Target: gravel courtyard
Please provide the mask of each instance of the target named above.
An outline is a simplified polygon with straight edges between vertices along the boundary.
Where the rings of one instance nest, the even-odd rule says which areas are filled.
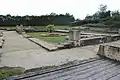
[[[1,56],[0,61],[1,59],[0,66],[5,66],[18,67],[16,66],[24,67],[26,69],[34,68],[37,67],[53,65],[58,65],[63,63],[67,63],[65,62],[75,60],[80,60],[96,57],[96,54],[98,49],[98,45],[94,46],[89,46],[76,48],[60,50],[59,51],[49,52],[47,51],[43,48],[23,37],[23,36],[18,34],[14,31],[8,31],[4,32],[4,34],[5,42],[3,47],[0,51],[1,51]]]

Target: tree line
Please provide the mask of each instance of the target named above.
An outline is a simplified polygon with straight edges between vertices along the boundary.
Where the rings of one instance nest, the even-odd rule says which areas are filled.
[[[92,24],[92,25],[89,26],[93,26],[93,24],[99,24],[100,24],[112,27],[120,27],[120,14],[119,10],[111,11],[112,10],[107,10],[107,5],[105,5],[101,4],[98,9],[98,11],[91,15],[88,14],[85,18],[86,19],[80,20],[79,19],[75,21],[72,25],[74,26],[78,26],[86,24]]]
[[[21,25],[21,24],[25,26],[46,26],[50,24],[55,25],[55,26],[58,25],[63,26],[68,25],[66,26],[70,25],[75,26],[79,26],[87,24],[99,24],[97,23],[104,25],[106,25],[112,27],[120,27],[120,12],[117,10],[113,11],[109,10],[107,10],[107,5],[105,5],[101,4],[98,9],[98,12],[97,10],[94,14],[90,15],[89,14],[85,17],[86,18],[82,20],[78,19],[75,19],[74,16],[68,13],[64,14],[60,14],[52,13],[48,15],[34,16],[35,15],[31,16],[28,15],[24,16],[11,16],[10,14],[6,15],[0,15],[0,26],[12,26]],[[92,26],[94,25],[89,25]]]
[[[4,15],[0,15],[0,26],[14,26],[22,24],[22,25],[27,26],[45,26],[50,24],[59,25],[69,25],[70,23],[75,21],[75,20],[74,16],[68,13],[64,14],[60,14],[52,13],[48,15],[34,16],[28,16],[30,15],[22,16],[11,16],[10,14]]]

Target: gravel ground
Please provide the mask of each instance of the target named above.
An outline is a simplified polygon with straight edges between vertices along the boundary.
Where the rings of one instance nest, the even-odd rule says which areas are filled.
[[[27,69],[39,67],[43,66],[58,65],[64,63],[66,63],[67,61],[78,60],[82,60],[91,58],[96,57],[96,55],[98,48],[99,45],[90,46],[74,48],[70,49],[66,49],[52,52],[49,52],[44,49],[36,44],[35,44],[27,39],[18,34],[14,31],[7,31],[5,32],[4,33],[5,43],[1,51],[2,52],[0,65],[3,66],[9,66],[14,67],[12,66],[16,67],[18,66],[23,67]]]

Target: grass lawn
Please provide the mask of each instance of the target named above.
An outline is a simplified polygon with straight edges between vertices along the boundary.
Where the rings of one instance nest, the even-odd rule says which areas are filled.
[[[59,43],[64,42],[65,38],[65,36],[53,37],[44,37],[40,35],[43,34],[47,34],[49,32],[33,32],[31,33],[27,33],[27,34],[32,36],[33,37],[39,38],[41,40],[48,41],[46,42]]]
[[[1,29],[6,28],[10,28],[15,29],[17,27],[15,26],[0,26],[0,29],[3,28]]]
[[[71,26],[55,26],[56,29],[61,29],[72,28]],[[47,27],[45,26],[36,26],[36,28],[38,28],[43,29]]]
[[[56,29],[61,29],[72,28],[71,26],[55,26]],[[15,26],[0,26],[0,28],[11,28],[15,29],[17,27]],[[33,27],[41,29],[45,29],[47,27],[45,26],[33,26]]]

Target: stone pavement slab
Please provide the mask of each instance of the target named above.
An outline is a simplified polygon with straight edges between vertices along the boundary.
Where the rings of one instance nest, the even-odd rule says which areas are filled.
[[[24,74],[19,76],[15,76],[8,79],[18,80],[22,79],[23,80],[119,80],[120,78],[120,63],[116,61],[104,58],[96,58],[96,60],[94,59],[90,59],[82,61],[74,61],[64,65],[51,68],[46,69],[38,70],[35,71],[30,74],[31,73],[27,74]]]
[[[57,46],[51,43],[49,43],[45,41],[39,40],[41,39],[33,38],[28,38],[29,40],[35,43],[48,50],[51,51],[57,50],[59,48]]]
[[[21,35],[18,34],[14,31],[7,31],[6,33],[5,31],[3,37],[5,38],[5,42],[3,48],[3,53],[14,51],[27,50],[27,49],[40,48],[40,46],[39,46],[34,43],[33,43],[25,38]]]

